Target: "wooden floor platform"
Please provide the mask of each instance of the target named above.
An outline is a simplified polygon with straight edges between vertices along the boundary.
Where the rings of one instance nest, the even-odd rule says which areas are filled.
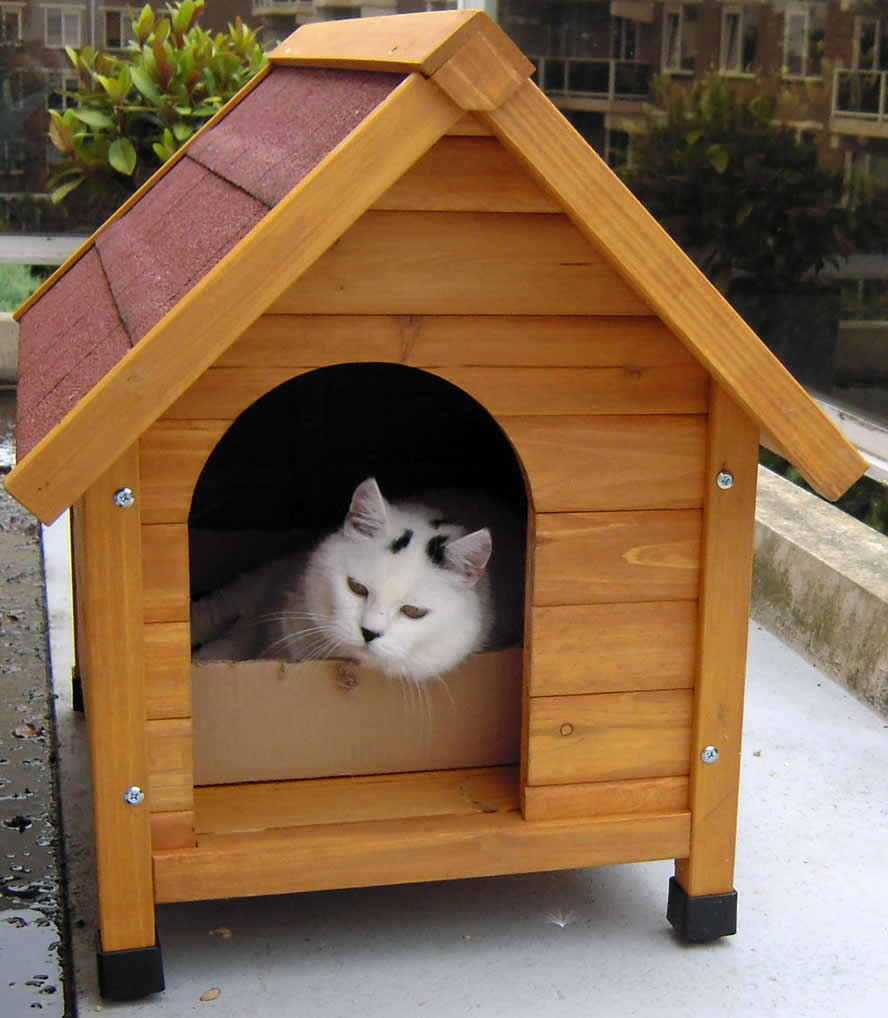
[[[154,852],[155,899],[161,903],[551,870],[686,857],[690,846],[690,818],[687,810],[584,819],[525,821],[520,814],[517,767],[501,767],[472,770],[195,788],[196,847]]]

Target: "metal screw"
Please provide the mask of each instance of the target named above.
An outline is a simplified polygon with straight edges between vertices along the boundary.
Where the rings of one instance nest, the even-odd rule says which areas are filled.
[[[733,487],[734,483],[734,475],[728,471],[723,470],[718,473],[716,480],[717,487],[722,490],[727,490]]]
[[[133,506],[135,502],[135,494],[131,488],[127,487],[122,487],[115,492],[113,498],[114,503],[117,507],[124,508],[129,508]]]
[[[568,736],[572,734],[574,729],[572,724],[568,723],[563,723],[560,728],[560,734],[563,736]]]
[[[126,790],[124,797],[126,803],[132,806],[141,805],[145,799],[145,793],[139,786],[132,786]]]
[[[719,758],[719,750],[714,746],[709,745],[704,748],[701,753],[701,759],[704,764],[714,764]]]

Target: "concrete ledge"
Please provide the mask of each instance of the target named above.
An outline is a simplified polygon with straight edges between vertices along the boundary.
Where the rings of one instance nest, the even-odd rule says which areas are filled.
[[[16,385],[18,360],[18,340],[19,326],[10,313],[0,312],[0,387],[12,387]]]
[[[884,715],[888,717],[888,538],[770,471],[759,468],[755,563],[751,612],[752,617]]]

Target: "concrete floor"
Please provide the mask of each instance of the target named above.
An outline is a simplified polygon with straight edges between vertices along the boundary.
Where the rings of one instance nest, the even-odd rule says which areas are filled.
[[[739,934],[713,944],[690,947],[677,942],[664,918],[670,862],[578,871],[167,906],[157,912],[167,985],[165,993],[131,1004],[102,1003],[97,995],[94,952],[94,881],[84,723],[68,703],[70,666],[69,609],[65,596],[65,523],[46,533],[53,662],[57,678],[59,754],[78,1016],[107,1012],[161,1016],[207,1015],[318,1018],[480,1015],[539,1018],[552,1015],[660,1018],[751,1016],[884,1018],[888,1011],[885,953],[888,936],[888,724],[766,632],[752,626],[736,883],[740,897]]]
[[[1,481],[14,458],[12,394],[0,390],[0,1015],[4,1017],[35,1013],[60,1018],[65,1013],[65,921],[59,865],[53,759],[52,704],[49,694],[46,632],[43,607],[44,579],[38,525],[32,516],[5,494]]]

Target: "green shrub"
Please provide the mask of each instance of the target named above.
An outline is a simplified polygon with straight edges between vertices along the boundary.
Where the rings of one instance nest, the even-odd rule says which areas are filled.
[[[264,66],[266,59],[254,32],[237,19],[226,33],[211,34],[197,25],[206,0],[181,0],[159,18],[147,4],[132,23],[133,39],[121,56],[89,48],[67,49],[68,56],[80,77],[74,105],[63,112],[51,111],[50,138],[63,155],[62,166],[50,182],[51,196],[56,203],[86,184],[117,206],[133,192],[203,124]]]
[[[739,81],[711,72],[687,89],[660,78],[654,88],[663,111],[650,111],[646,127],[634,137],[631,163],[621,174],[637,196],[695,259],[724,293],[737,272],[750,276],[759,285],[784,290],[852,249],[853,215],[842,205],[843,175],[818,168],[815,142],[801,139],[791,121],[805,118],[793,98],[761,81]]]
[[[32,295],[31,294],[41,285],[41,279],[33,273],[29,266],[12,264],[0,264],[0,312],[13,312]]]

